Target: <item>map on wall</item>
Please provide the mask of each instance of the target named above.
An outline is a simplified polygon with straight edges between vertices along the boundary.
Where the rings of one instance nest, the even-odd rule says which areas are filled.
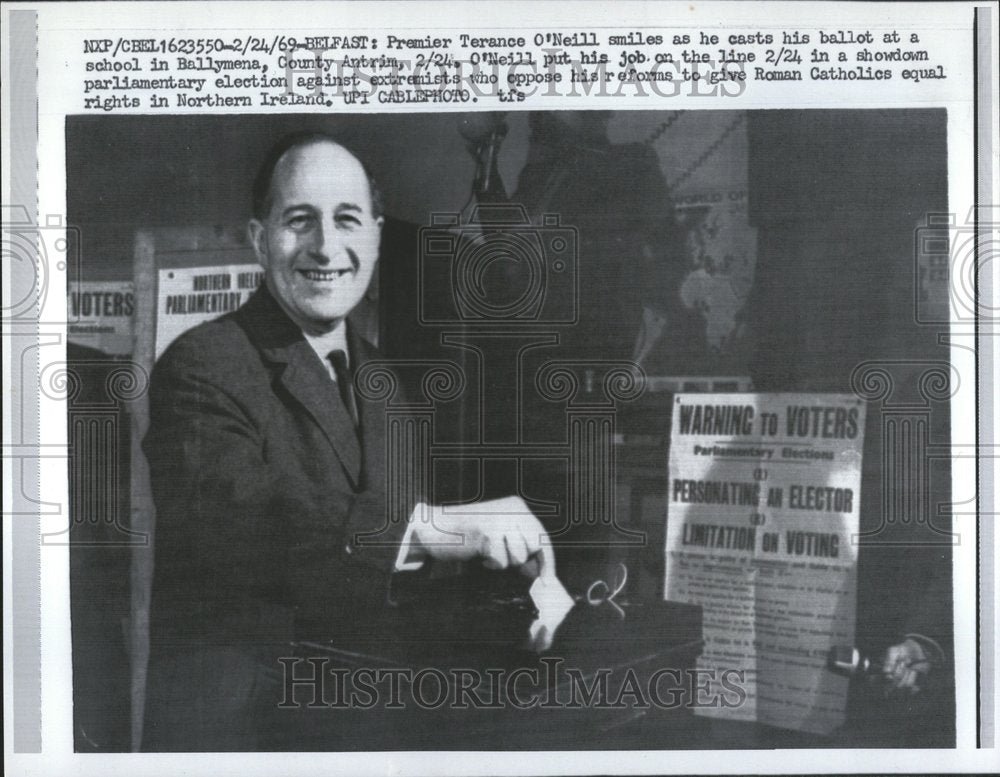
[[[646,363],[647,372],[654,375],[675,374],[680,370],[687,374],[747,374],[753,334],[748,323],[748,307],[757,259],[757,235],[748,218],[747,205],[748,176],[747,167],[748,152],[744,112],[724,111],[620,113],[610,127],[612,143],[647,142],[656,151],[662,175],[674,204],[674,217],[682,235],[681,255],[686,263],[678,291],[682,307],[682,321],[668,321],[665,337]]]
[[[678,206],[676,216],[685,236],[684,252],[688,262],[688,271],[683,280],[679,292],[685,308],[697,312],[703,320],[703,335],[708,348],[715,353],[731,352],[740,346],[747,333],[744,313],[752,285],[756,258],[755,231],[747,224],[744,204],[745,191],[714,192],[709,198],[720,201],[702,205]]]

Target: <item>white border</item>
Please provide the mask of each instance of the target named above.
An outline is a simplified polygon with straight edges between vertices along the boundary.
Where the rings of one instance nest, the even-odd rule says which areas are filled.
[[[574,770],[611,773],[740,772],[879,771],[986,771],[997,768],[996,753],[975,750],[975,688],[970,667],[975,667],[975,546],[956,523],[964,538],[954,557],[957,706],[957,750],[908,750],[692,751],[584,753],[384,753],[377,754],[73,755],[68,566],[67,547],[45,546],[42,551],[43,715],[43,756],[11,755],[9,718],[5,723],[7,764],[13,774],[105,774],[122,769],[137,776],[170,773],[230,775],[338,773],[417,774],[556,774]],[[606,2],[536,3],[513,2],[383,3],[179,3],[51,4],[17,5],[38,10],[41,59],[39,66],[40,213],[65,213],[65,146],[63,134],[66,105],[72,103],[74,65],[80,51],[66,44],[90,31],[106,38],[128,30],[187,27],[282,29],[301,19],[301,27],[336,30],[387,27],[494,29],[526,26],[567,31],[567,27],[609,26]],[[893,89],[815,88],[793,105],[801,108],[948,107],[949,207],[961,219],[972,205],[972,3],[871,4],[849,3],[615,3],[613,26],[639,29],[653,25],[734,28],[817,26],[838,28],[888,26],[952,31],[956,37],[950,81],[913,92],[894,82]],[[961,342],[952,346],[952,360],[963,380],[953,404],[952,438],[955,445],[975,441],[972,355]],[[61,402],[42,398],[42,440],[50,444],[66,443],[65,408]],[[664,108],[774,108],[774,92],[764,96],[745,95],[738,100],[706,97],[692,103]],[[59,460],[43,462],[43,491],[48,501],[67,502],[65,464]],[[953,498],[974,493],[975,473],[971,466],[953,466]],[[4,549],[5,635],[9,635],[9,546]],[[535,101],[511,109],[572,107],[564,97],[555,102]],[[5,636],[5,707],[10,710],[9,636]],[[641,100],[630,106],[616,100],[602,107],[649,109],[657,106]],[[65,282],[54,274],[48,294],[65,295]],[[64,359],[63,346],[44,349],[55,361]],[[997,41],[997,13],[993,13],[993,41]],[[992,376],[984,376],[984,390],[992,390]],[[467,110],[467,106],[449,106],[446,110]]]

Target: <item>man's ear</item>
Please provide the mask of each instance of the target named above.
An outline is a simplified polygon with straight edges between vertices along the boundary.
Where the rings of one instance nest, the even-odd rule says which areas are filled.
[[[266,269],[268,265],[268,256],[266,244],[266,228],[264,224],[256,219],[251,219],[248,223],[248,237],[258,262],[262,267]]]

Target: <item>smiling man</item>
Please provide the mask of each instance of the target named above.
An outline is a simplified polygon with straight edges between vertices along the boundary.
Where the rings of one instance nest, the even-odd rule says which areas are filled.
[[[289,138],[271,153],[255,184],[254,216],[248,229],[257,258],[265,270],[268,289],[291,320],[310,338],[325,335],[339,328],[349,312],[359,303],[369,284],[378,258],[380,232],[383,222],[377,191],[362,164],[345,148],[321,137],[309,135]]]
[[[481,560],[488,566],[554,574],[554,562],[541,524],[518,497],[445,511],[422,504],[399,504],[385,495],[388,456],[384,403],[368,401],[353,391],[353,372],[378,354],[352,328],[350,315],[366,293],[378,258],[382,213],[378,191],[363,163],[329,136],[311,133],[282,139],[268,155],[256,179],[249,236],[266,278],[263,286],[240,310],[192,329],[172,344],[153,369],[150,397],[151,422],[144,443],[157,513],[144,750],[253,750],[258,748],[260,727],[282,698],[278,659],[296,639],[333,640],[377,632],[380,615],[386,611],[392,573],[430,559]]]

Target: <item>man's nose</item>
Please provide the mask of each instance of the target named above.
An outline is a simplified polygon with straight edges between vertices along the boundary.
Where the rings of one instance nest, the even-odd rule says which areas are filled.
[[[332,220],[328,221],[320,221],[312,233],[309,249],[311,255],[315,260],[324,264],[329,263],[342,247],[341,237]]]

